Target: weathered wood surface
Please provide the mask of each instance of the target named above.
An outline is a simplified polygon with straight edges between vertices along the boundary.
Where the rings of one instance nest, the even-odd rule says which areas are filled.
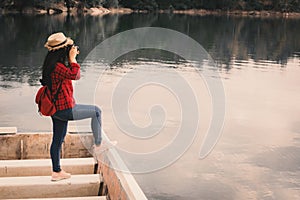
[[[97,196],[98,194],[100,183],[101,182],[99,174],[85,174],[83,175],[74,175],[69,179],[53,182],[50,180],[50,176],[42,176],[20,177],[8,177],[0,178],[0,195],[1,199],[14,199],[37,198],[41,198],[66,197],[72,197],[93,196]]]
[[[142,190],[136,181],[134,177],[129,171],[124,162],[119,155],[116,149],[112,148],[105,152],[101,154],[97,157],[98,161],[98,172],[103,178],[105,186],[104,188],[107,188],[108,195],[111,200],[147,200],[147,198]],[[118,171],[121,169],[126,172]],[[106,135],[103,136],[106,137]]]
[[[110,150],[102,154],[98,158],[98,176],[103,177],[104,183],[101,183],[100,189],[98,182],[96,187],[100,195],[109,195],[110,199],[115,200],[147,200],[147,199],[143,192],[136,182],[133,176],[129,173],[123,173],[114,169],[119,169],[121,164],[123,166],[124,164],[114,149],[110,149]],[[49,152],[52,139],[52,133],[19,133],[12,135],[0,135],[0,160],[36,159],[42,159],[49,158],[50,154]],[[91,157],[89,148],[93,145],[93,138],[91,133],[85,134],[67,134],[62,149],[62,158],[76,158]],[[50,176],[44,177],[37,177],[33,176],[33,179],[29,177],[27,178],[23,177],[17,180],[7,179],[3,178],[1,183],[6,183],[10,182],[13,184],[22,180],[26,182],[26,187],[31,184],[34,180],[40,183],[44,183],[50,180]],[[35,192],[42,191],[47,191],[48,186],[39,185],[39,187],[35,186],[33,190],[20,187],[21,191],[26,193],[21,194],[22,197],[33,198],[29,195],[27,195],[26,191],[32,191],[35,189],[40,188]],[[5,184],[0,187],[0,198],[3,190],[7,195],[11,194]],[[77,191],[81,191],[79,196],[84,195],[88,196],[85,192],[80,190],[90,184],[87,182],[80,186]],[[74,185],[76,181],[72,181],[61,187],[65,189],[69,187],[68,184]],[[66,193],[66,197],[71,197],[73,194]],[[69,190],[77,190],[77,188],[75,187]],[[96,195],[90,193],[88,195]],[[102,199],[106,197],[98,197]]]
[[[51,159],[27,159],[25,160],[0,160],[0,177],[35,176],[50,176],[52,169]],[[67,158],[65,159],[61,159],[61,165],[65,171],[69,172],[73,175],[78,174],[93,174],[94,172],[96,161],[92,158]]]
[[[52,133],[19,133],[12,135],[0,135],[0,160],[25,159],[39,159],[50,158],[50,148],[52,140]],[[92,134],[67,134],[64,141],[61,154],[63,158],[70,158],[91,157],[90,150],[93,143],[93,139]]]
[[[15,127],[0,127],[0,135],[12,134],[16,134],[17,132],[17,128]]]
[[[63,197],[55,198],[41,198],[25,199],[28,200],[107,200],[106,196],[87,196],[83,197],[69,197],[61,198]],[[25,200],[23,199],[9,199],[12,200]]]

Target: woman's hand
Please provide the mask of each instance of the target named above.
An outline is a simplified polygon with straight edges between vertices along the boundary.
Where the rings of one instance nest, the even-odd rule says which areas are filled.
[[[72,47],[69,52],[69,62],[72,63],[77,63],[76,57],[79,53],[78,47],[76,46],[72,46]]]

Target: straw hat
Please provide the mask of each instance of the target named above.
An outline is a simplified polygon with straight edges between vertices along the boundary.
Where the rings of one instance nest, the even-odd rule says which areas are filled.
[[[48,37],[47,41],[44,46],[50,51],[53,51],[69,45],[73,45],[74,43],[74,41],[70,38],[65,36],[62,32],[58,32],[53,34]]]

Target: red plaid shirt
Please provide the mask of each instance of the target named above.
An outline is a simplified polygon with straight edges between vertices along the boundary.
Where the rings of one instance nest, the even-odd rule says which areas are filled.
[[[73,108],[75,104],[75,101],[73,97],[73,89],[72,80],[78,80],[80,77],[80,65],[76,63],[72,63],[70,64],[70,68],[66,67],[65,65],[61,63],[57,63],[55,69],[51,74],[52,84],[52,97],[53,99],[57,91],[62,80],[62,84],[61,89],[58,95],[58,97],[55,103],[57,111],[58,110],[62,110],[66,109]]]

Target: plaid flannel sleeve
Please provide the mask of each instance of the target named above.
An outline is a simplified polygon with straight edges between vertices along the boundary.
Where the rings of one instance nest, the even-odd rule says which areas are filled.
[[[80,65],[77,63],[72,63],[70,64],[70,68],[67,67],[61,63],[57,63],[56,70],[55,70],[58,75],[61,79],[65,79],[76,80],[80,79]]]

